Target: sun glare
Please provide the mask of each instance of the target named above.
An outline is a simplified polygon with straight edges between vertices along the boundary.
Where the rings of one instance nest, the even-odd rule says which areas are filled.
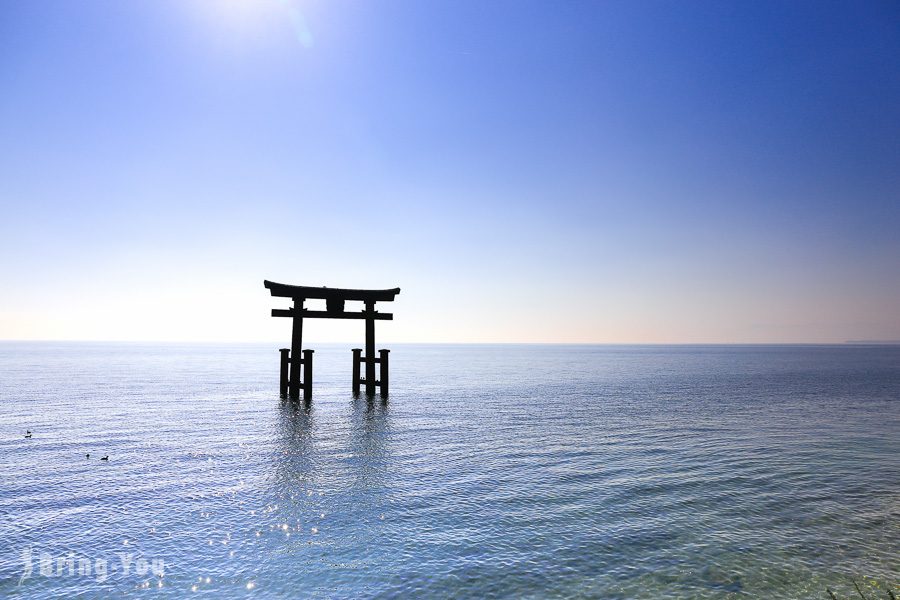
[[[225,32],[237,38],[260,38],[281,30],[289,29],[300,44],[305,47],[312,47],[312,37],[302,10],[296,0],[197,0],[193,3],[205,20],[211,23],[220,32]]]

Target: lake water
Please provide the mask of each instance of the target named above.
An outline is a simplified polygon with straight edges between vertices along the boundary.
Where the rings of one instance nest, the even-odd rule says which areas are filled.
[[[886,598],[888,587],[900,593],[900,346],[520,346],[392,345],[390,399],[386,404],[350,396],[351,346],[315,344],[314,398],[309,406],[287,404],[278,397],[278,345],[182,345],[2,343],[0,347],[0,594],[15,598],[133,596],[367,597],[576,598],[827,598],[826,586],[842,598],[855,597],[854,580],[870,598]]]

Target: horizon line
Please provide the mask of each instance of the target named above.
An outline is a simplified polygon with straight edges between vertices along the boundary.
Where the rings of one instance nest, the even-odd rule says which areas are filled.
[[[530,342],[500,341],[393,341],[384,343],[406,345],[481,345],[486,346],[495,345],[572,346],[874,346],[900,346],[900,340],[845,340],[831,342],[811,341],[731,342],[564,342],[534,341]],[[0,339],[0,343],[72,343],[95,344],[147,344],[170,345],[258,345],[269,344],[276,345],[284,343],[267,340],[131,340],[52,339]],[[358,341],[313,341],[309,344],[342,345],[359,345]]]

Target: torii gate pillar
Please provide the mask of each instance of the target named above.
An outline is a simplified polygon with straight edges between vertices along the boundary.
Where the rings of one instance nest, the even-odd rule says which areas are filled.
[[[302,361],[301,357],[302,349],[302,341],[303,319],[302,313],[304,300],[302,299],[295,300],[293,310],[295,315],[292,321],[292,328],[290,358],[289,397],[294,398],[298,398],[301,385],[300,373]],[[311,386],[308,394],[306,392],[307,385],[303,385],[305,395],[312,395],[311,394]],[[312,382],[307,381],[303,383],[308,384]]]
[[[366,394],[370,396],[374,395],[376,383],[375,374],[375,338],[374,331],[375,327],[374,314],[374,302],[365,302],[365,312],[366,316],[365,323],[365,380]]]

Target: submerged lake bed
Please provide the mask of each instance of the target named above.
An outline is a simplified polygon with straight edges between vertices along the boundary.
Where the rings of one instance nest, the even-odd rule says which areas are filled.
[[[0,342],[0,592],[9,597],[182,596],[189,592],[214,596],[302,597],[655,598],[827,598],[826,586],[845,599],[861,591],[884,599],[900,582],[900,346],[793,346],[391,345],[391,393],[388,401],[351,396],[351,345],[316,344],[313,397],[309,404],[279,399],[277,345],[192,345]]]

